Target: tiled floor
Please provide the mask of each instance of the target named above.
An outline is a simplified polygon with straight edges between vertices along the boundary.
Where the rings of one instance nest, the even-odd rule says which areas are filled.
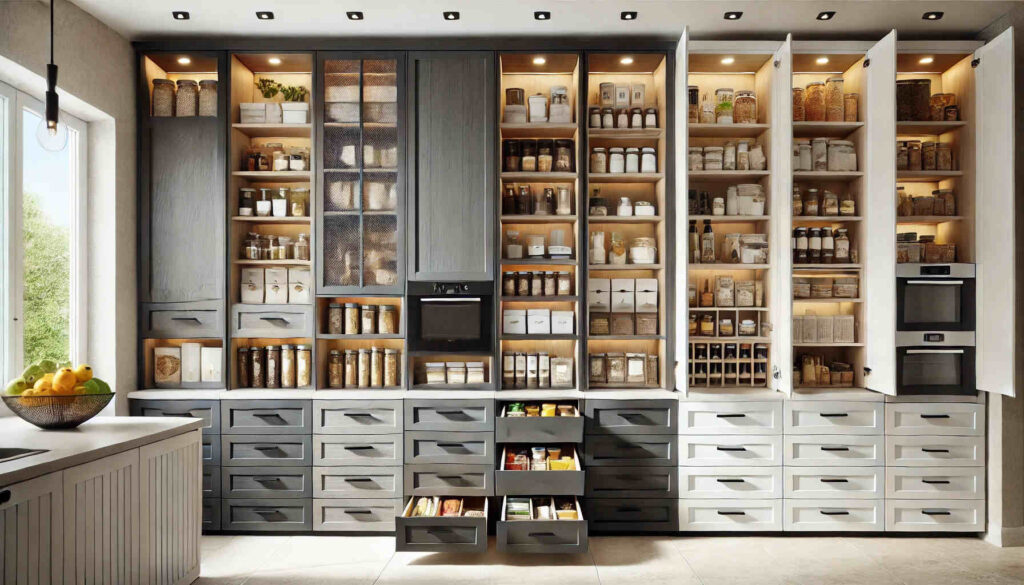
[[[730,585],[997,585],[1024,584],[1024,548],[997,548],[973,538],[875,538],[803,536],[793,537],[591,537],[589,554],[570,556],[506,555],[495,552],[493,541],[487,553],[474,555],[393,552],[394,537],[240,536],[204,536],[201,585],[365,585],[378,584],[443,585],[476,583],[520,585],[553,584]]]

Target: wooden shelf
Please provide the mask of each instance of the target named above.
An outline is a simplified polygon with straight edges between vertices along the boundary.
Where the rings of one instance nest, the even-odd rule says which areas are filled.
[[[615,139],[652,140],[660,138],[663,134],[663,130],[659,128],[590,128],[586,131],[589,137],[595,139]]]
[[[963,216],[897,216],[897,224],[936,224],[961,221],[964,219]]]
[[[288,224],[309,224],[312,218],[308,217],[289,216],[283,217],[260,216],[232,216],[232,221],[251,223],[265,223]]]
[[[405,334],[339,334],[317,333],[316,338],[320,340],[405,340]]]
[[[520,259],[501,259],[501,266],[516,265],[555,265],[564,266],[577,264],[577,260],[573,258],[565,259],[528,258],[524,258]]]
[[[618,184],[625,183],[656,183],[664,178],[664,173],[590,173],[587,180],[591,183],[601,183],[605,184],[614,183]]]
[[[966,122],[962,121],[897,121],[896,128],[897,135],[937,135],[952,131],[958,130],[966,126]]]
[[[822,303],[827,304],[850,303],[862,303],[864,299],[858,298],[844,298],[833,297],[829,298],[793,298],[793,303],[813,303],[817,304]]]
[[[864,171],[794,171],[793,176],[794,180],[809,180],[827,182],[849,182],[864,176]]]
[[[862,343],[815,343],[811,342],[807,343],[801,343],[793,343],[793,347],[862,347],[865,345]]]
[[[686,219],[699,221],[708,220],[713,222],[736,223],[755,221],[766,221],[770,219],[770,216],[766,215],[689,215]]]
[[[712,337],[701,336],[688,336],[688,342],[742,342],[765,343],[770,343],[771,341],[770,337],[747,336]],[[697,360],[698,362],[704,360]]]
[[[714,171],[700,170],[698,171],[688,171],[688,176],[691,182],[732,182],[755,181],[770,175],[770,171],[766,170],[730,171]]]
[[[752,138],[758,136],[766,131],[770,128],[770,124],[728,124],[690,123],[688,126],[688,132],[690,137],[708,137],[739,138],[748,137]]]
[[[792,221],[795,222],[801,221],[812,222],[831,222],[835,223],[852,222],[857,222],[862,221],[862,216],[792,216]]]
[[[304,124],[253,124],[233,123],[232,128],[239,131],[249,137],[278,137],[301,138],[310,138],[312,131],[312,125],[308,123]]]
[[[657,223],[663,220],[663,217],[659,216],[588,216],[588,222],[592,224],[613,223]]]
[[[365,122],[361,124],[363,129],[371,130],[392,129],[397,129],[397,124],[374,122]],[[324,128],[341,128],[356,129],[360,128],[360,123],[356,122],[324,122]]]
[[[963,171],[915,171],[901,170],[897,172],[897,182],[926,182],[931,183],[940,181],[946,179],[962,177]]]
[[[838,138],[844,138],[864,126],[864,122],[819,122],[797,121],[793,123],[793,136],[799,138],[813,138],[817,137]]]
[[[324,169],[324,173],[334,173],[357,174],[361,172],[364,174],[389,174],[398,172],[398,168],[370,167],[371,168],[355,169],[331,168]]]
[[[504,223],[572,223],[578,220],[576,215],[502,215],[500,219]]]
[[[573,341],[579,339],[575,334],[504,334],[500,336],[500,340],[507,341],[533,340],[554,341]]]
[[[410,390],[450,390],[454,391],[465,390],[470,390],[485,391],[494,390],[490,383],[478,384],[435,384],[420,383],[410,385]]]
[[[625,265],[613,264],[589,265],[587,270],[594,271],[610,271],[633,270],[659,270],[665,267],[660,263],[658,264],[623,264]]]
[[[233,171],[233,176],[254,181],[277,182],[310,182],[312,174],[308,171]]]
[[[397,214],[397,210],[348,210],[326,211],[323,212],[324,217],[355,216],[361,215],[372,216],[392,216]]]
[[[833,263],[835,264],[793,264],[792,266],[793,270],[825,271],[836,270],[851,270],[863,268],[861,263],[847,263],[839,264]]]
[[[578,129],[577,124],[559,124],[544,122],[542,123],[501,123],[500,128],[502,138],[556,138],[573,139]]]
[[[771,268],[769,264],[753,264],[731,263],[699,263],[701,264],[687,263],[687,269],[708,270],[762,270]]]
[[[501,296],[500,299],[503,302],[529,302],[533,303],[552,302],[575,302],[579,300],[577,296],[571,295],[558,295],[556,296]]]
[[[281,266],[311,266],[311,261],[303,260],[259,260],[237,259],[232,261],[233,264],[240,265]]]
[[[615,341],[633,341],[656,340],[666,339],[664,335],[589,335],[588,340]]]
[[[687,310],[691,312],[727,312],[746,311],[767,312],[771,309],[767,307],[737,307],[688,307]]]

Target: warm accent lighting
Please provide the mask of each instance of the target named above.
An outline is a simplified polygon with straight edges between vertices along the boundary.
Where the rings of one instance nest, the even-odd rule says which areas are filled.
[[[820,21],[825,21],[830,20],[835,17],[836,11],[822,11],[817,15],[816,19]]]
[[[824,65],[828,63],[829,63],[829,61],[828,57],[820,57],[816,59],[816,63],[820,65]]]
[[[532,61],[534,65],[543,65],[546,63],[546,59],[543,57],[534,57]]]
[[[188,57],[178,57],[177,62],[181,65],[188,65],[191,63],[191,59]]]
[[[346,13],[348,20],[363,20],[364,18],[362,11],[350,11]]]
[[[282,62],[280,58],[276,57],[272,57],[268,59],[268,63],[275,66],[280,65]]]
[[[444,11],[443,14],[444,19],[449,21],[460,20],[460,13],[457,11]]]
[[[634,59],[631,57],[624,57],[620,59],[620,64],[625,65],[630,65],[634,63]]]
[[[172,11],[172,17],[176,20],[189,20],[190,16],[189,12],[185,11]]]
[[[931,64],[935,61],[933,57],[924,57],[919,60],[919,64],[928,65],[926,64]]]
[[[929,20],[939,20],[943,18],[944,12],[938,11],[934,11],[932,12],[927,12],[923,14],[922,19]]]
[[[732,65],[735,61],[734,57],[723,57],[725,58],[721,59],[721,63],[724,65]]]
[[[638,13],[634,11],[621,11],[620,14],[620,20],[636,20],[638,17]]]
[[[270,11],[256,11],[256,15],[259,20],[274,20],[274,13]]]
[[[534,16],[535,20],[550,20],[551,16],[551,13],[547,11],[535,11]]]
[[[738,11],[732,11],[724,13],[724,19],[729,20],[739,20],[742,16],[744,12]]]

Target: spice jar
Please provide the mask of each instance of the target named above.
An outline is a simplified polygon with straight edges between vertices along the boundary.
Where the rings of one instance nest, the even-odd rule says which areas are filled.
[[[523,172],[536,172],[538,167],[538,144],[537,140],[521,140],[521,147],[520,170]]]
[[[255,215],[255,207],[256,189],[252,188],[241,188],[239,196],[238,214],[239,216],[248,217]]]
[[[613,108],[609,107],[604,107],[601,111],[601,128],[614,128],[615,119],[614,118],[614,112]]]
[[[936,170],[936,143],[932,141],[926,141],[922,143],[921,157],[922,155],[922,170]]]
[[[952,154],[951,143],[938,143],[936,146],[936,170],[943,171],[948,171],[953,170]]]
[[[839,200],[837,195],[828,189],[825,189],[823,193],[820,214],[824,216],[839,216]]]
[[[358,388],[367,388],[370,386],[371,350],[363,348],[358,350]]]
[[[333,388],[344,388],[344,374],[345,368],[343,358],[340,350],[330,350],[329,355],[327,372],[328,382],[328,387]]]
[[[537,140],[537,172],[551,172],[553,167],[554,157],[554,141],[550,139]]]
[[[342,334],[344,330],[343,309],[341,303],[330,303],[328,307],[328,320],[327,333],[336,335],[338,334]]]
[[[856,202],[852,194],[848,191],[841,196],[839,204],[839,216],[855,216],[857,212],[856,207]]]
[[[897,143],[896,166],[897,170],[908,170],[909,164],[909,152],[908,143],[905,141],[898,141]]]
[[[821,228],[812,228],[809,230],[808,245],[808,263],[817,264],[821,262],[821,251],[822,245],[821,232]]]
[[[922,162],[923,164],[921,148],[922,145],[920,141],[908,141],[908,164],[907,169],[913,171],[918,171],[922,170]]]
[[[218,84],[217,80],[209,79],[199,81],[199,92],[198,115],[205,117],[213,117],[217,116],[218,94]]]
[[[622,147],[612,147],[609,149],[608,162],[608,173],[625,173],[625,149]]]
[[[804,108],[805,98],[805,91],[803,88],[795,87],[792,90],[792,107],[793,117],[792,121],[796,122],[805,120],[805,112]]]
[[[855,122],[858,120],[859,104],[859,93],[848,93],[844,95],[844,121],[849,122]]]
[[[644,124],[644,128],[658,128],[658,109],[655,107],[647,107],[645,110]]]
[[[792,262],[795,264],[803,264],[808,263],[808,251],[809,241],[806,227],[799,227],[794,229],[793,238],[793,257]]]
[[[360,333],[360,309],[358,303],[345,303],[344,307],[345,319],[344,335],[356,335]]]
[[[173,81],[166,79],[153,79],[152,102],[153,102],[152,111],[152,117],[170,117],[174,115],[175,85]]]
[[[591,128],[601,128],[601,108],[597,106],[592,106],[588,108],[588,126]]]
[[[283,388],[294,388],[296,385],[296,359],[294,346],[287,344],[280,345],[280,367],[281,377],[280,386]]]
[[[249,381],[252,388],[262,388],[266,387],[266,351],[262,348],[256,347],[252,347],[249,352],[250,370]]]
[[[398,350],[394,349],[385,349],[383,359],[383,386],[387,388],[393,388],[399,385],[398,375],[399,367]]]
[[[293,248],[293,254],[292,252],[293,259],[297,260],[310,261],[310,247],[306,233],[299,233]]]
[[[196,116],[198,112],[198,83],[194,80],[181,79],[177,81],[176,103],[175,112],[176,117],[189,117]]]
[[[361,319],[361,334],[373,334],[377,333],[376,329],[377,319],[377,307],[373,305],[364,305],[360,307]]]
[[[517,140],[506,140],[503,144],[503,168],[504,172],[519,172],[521,169],[521,143]]]
[[[818,122],[826,120],[826,108],[825,83],[820,81],[815,81],[807,84],[804,96],[804,106],[805,120]]]
[[[833,262],[839,264],[845,264],[850,262],[850,241],[848,235],[848,230],[845,228],[837,228],[834,237],[834,245]]]
[[[289,203],[289,215],[293,217],[306,217],[308,214],[309,189],[305,188],[292,188],[289,193],[288,197]]]
[[[344,388],[354,388],[358,387],[358,382],[359,378],[358,373],[358,350],[345,350],[344,355],[344,377]]]
[[[556,172],[572,172],[575,170],[574,157],[574,141],[569,139],[560,139],[555,141],[553,169]]]
[[[842,76],[834,76],[827,79],[825,86],[825,105],[826,121],[831,122],[840,122],[844,120],[844,82]]]
[[[531,187],[528,185],[520,185],[515,202],[515,213],[519,215],[530,215],[532,212],[532,202]]]
[[[572,214],[572,198],[570,189],[566,186],[557,186],[557,196],[556,215],[564,216]]]
[[[625,151],[625,173],[639,173],[640,157],[640,151],[638,147],[627,147]]]
[[[237,365],[238,387],[243,388],[250,387],[249,377],[251,368],[249,351],[249,347],[238,347],[237,354]]]
[[[383,354],[381,349],[373,346],[370,353],[370,387],[378,388],[383,385]]]
[[[562,296],[568,296],[572,294],[572,287],[569,271],[560,271],[557,275],[557,295]]]
[[[271,345],[266,347],[265,351],[266,357],[265,361],[266,367],[266,374],[265,387],[273,389],[280,387],[281,377],[281,351],[280,347]]]
[[[831,227],[823,227],[821,230],[821,262],[824,264],[832,264],[834,257],[834,239]]]
[[[643,124],[644,116],[643,109],[639,107],[634,107],[629,110],[629,128],[643,128]]]
[[[377,333],[392,335],[397,334],[397,311],[395,306],[391,305],[380,305],[378,308],[378,322]]]
[[[590,173],[608,173],[608,158],[607,149],[602,147],[596,147],[592,149],[590,160]]]
[[[736,91],[733,108],[733,118],[735,123],[740,124],[753,124],[757,123],[757,105],[755,93],[749,90]]]
[[[296,387],[303,388],[310,387],[312,384],[311,380],[312,368],[312,361],[311,346],[301,344],[295,346],[295,357]]]

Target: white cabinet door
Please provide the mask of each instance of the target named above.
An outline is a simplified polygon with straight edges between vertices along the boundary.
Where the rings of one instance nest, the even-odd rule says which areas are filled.
[[[860,259],[864,266],[861,288],[863,298],[864,328],[861,334],[866,341],[866,351],[864,384],[868,389],[894,396],[896,388],[896,358],[895,341],[896,319],[895,237],[896,231],[895,194],[896,177],[895,126],[896,33],[892,31],[867,52],[869,63],[865,73],[866,99],[864,110],[871,113],[866,125],[867,147],[864,164],[866,205],[862,206],[863,224]]]
[[[975,207],[977,264],[977,389],[1014,396],[1014,351],[1007,348],[1007,341],[1014,338],[1015,316],[1015,246],[1006,244],[1012,241],[1015,228],[1015,209],[1014,158],[1015,154],[1013,32],[1012,27],[976,51],[975,86],[976,142],[977,146]]]
[[[674,278],[674,283],[676,294],[676,304],[674,324],[675,336],[675,387],[685,392],[688,388],[687,366],[688,362],[688,346],[687,342],[688,320],[687,303],[682,299],[687,293],[689,247],[688,230],[688,169],[687,155],[688,151],[688,117],[682,107],[678,107],[674,117],[674,153],[676,173],[675,186],[675,254],[676,268]],[[675,85],[675,98],[677,105],[686,103],[688,76],[688,28],[685,26],[676,48],[674,81]]]
[[[14,485],[0,488],[0,522],[0,582],[7,584],[57,585],[63,582],[63,509],[62,472],[56,472]]]
[[[788,34],[786,40],[774,55],[774,71],[771,81],[770,103],[771,121],[771,153],[769,157],[772,172],[770,202],[771,223],[769,252],[771,256],[771,268],[769,276],[769,305],[772,328],[771,335],[772,368],[771,377],[772,388],[790,395],[793,387],[792,374],[792,254],[791,250],[792,174],[792,37]]]

